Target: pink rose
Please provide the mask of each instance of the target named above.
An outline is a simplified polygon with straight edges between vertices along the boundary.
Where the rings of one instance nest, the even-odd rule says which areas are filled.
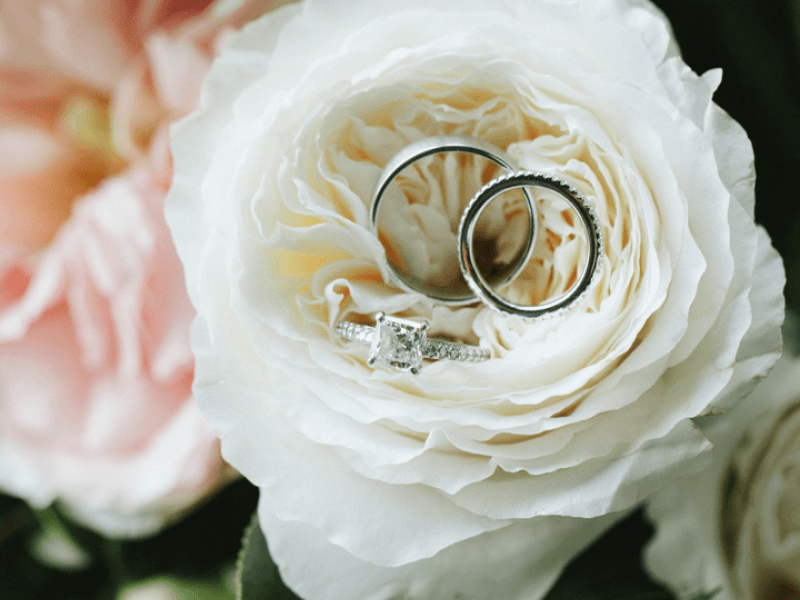
[[[218,441],[195,407],[191,391],[194,363],[189,344],[189,325],[194,315],[184,289],[183,273],[163,218],[163,202],[173,172],[168,147],[168,124],[195,108],[202,80],[224,35],[276,4],[265,0],[248,1],[233,13],[223,14],[209,2],[86,0],[82,2],[14,0],[0,6],[0,352],[0,488],[41,507],[57,500],[77,519],[111,536],[147,535],[181,514],[231,477],[233,470],[220,460]]]

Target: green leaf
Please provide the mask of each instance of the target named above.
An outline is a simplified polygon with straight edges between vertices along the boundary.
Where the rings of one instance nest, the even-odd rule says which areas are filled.
[[[84,570],[89,567],[92,561],[91,555],[72,534],[69,528],[55,508],[51,506],[42,510],[34,511],[42,530],[31,539],[29,548],[32,555],[43,564],[54,569],[66,571],[75,571]]]
[[[161,576],[126,585],[118,591],[117,600],[134,600],[138,598],[173,598],[177,600],[233,600],[234,597],[232,591],[221,578],[217,580],[203,580],[189,579],[170,576]]]
[[[692,598],[691,600],[713,600],[722,589],[718,588],[708,593],[701,594]]]
[[[299,600],[297,596],[283,584],[276,566],[271,559],[266,540],[258,524],[258,518],[256,513],[245,531],[242,542],[242,547],[237,561],[236,576],[236,600]]]

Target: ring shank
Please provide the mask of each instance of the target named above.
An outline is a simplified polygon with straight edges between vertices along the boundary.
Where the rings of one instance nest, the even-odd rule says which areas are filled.
[[[486,360],[490,357],[490,352],[485,348],[438,339],[426,338],[421,347],[422,357],[433,360],[446,359],[467,362],[480,362]],[[377,330],[375,326],[361,324],[345,320],[337,322],[336,331],[341,337],[348,340],[370,345]]]

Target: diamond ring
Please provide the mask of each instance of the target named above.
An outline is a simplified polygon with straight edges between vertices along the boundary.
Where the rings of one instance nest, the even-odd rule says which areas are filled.
[[[342,338],[370,345],[370,350],[367,362],[369,366],[384,366],[418,375],[423,358],[436,360],[445,359],[469,362],[478,362],[486,360],[490,357],[489,351],[480,347],[436,339],[427,339],[428,323],[388,316],[382,312],[377,312],[375,326],[359,324],[344,320],[337,322],[336,331]]]
[[[513,171],[517,169],[513,159],[495,145],[480,139],[467,136],[453,135],[442,135],[424,139],[406,146],[388,162],[381,174],[371,202],[370,219],[372,232],[380,238],[378,228],[378,216],[385,194],[393,180],[405,169],[422,158],[438,154],[456,152],[476,155],[484,158],[509,171]],[[478,299],[466,284],[460,288],[435,286],[401,270],[390,258],[388,264],[391,275],[397,285],[406,291],[422,293],[428,297],[443,304],[454,306],[475,303]],[[518,258],[511,262],[510,266],[497,276],[494,285],[501,285],[514,279],[524,267],[532,254],[537,224],[536,206],[527,191],[523,190],[530,226],[530,234],[526,244],[518,254]]]
[[[458,231],[459,261],[462,272],[470,287],[484,303],[500,311],[528,318],[534,318],[554,313],[572,306],[585,295],[600,271],[603,239],[596,213],[590,203],[573,187],[566,182],[551,175],[528,171],[520,171],[501,176],[489,182],[472,198],[463,213]],[[479,216],[487,204],[507,190],[528,187],[543,188],[554,192],[567,201],[587,233],[586,258],[582,271],[571,288],[561,296],[534,306],[522,306],[511,302],[497,294],[476,267],[476,258],[473,240],[475,225]]]

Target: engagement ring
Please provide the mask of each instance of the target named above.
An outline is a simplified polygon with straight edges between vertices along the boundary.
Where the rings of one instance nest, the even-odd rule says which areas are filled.
[[[480,347],[436,339],[427,339],[428,323],[388,316],[379,311],[376,315],[376,326],[364,325],[344,320],[337,323],[336,331],[342,338],[370,345],[370,350],[367,362],[371,367],[382,366],[418,374],[422,364],[422,359],[440,360],[445,359],[469,362],[478,362],[486,360],[490,357],[489,351]]]

